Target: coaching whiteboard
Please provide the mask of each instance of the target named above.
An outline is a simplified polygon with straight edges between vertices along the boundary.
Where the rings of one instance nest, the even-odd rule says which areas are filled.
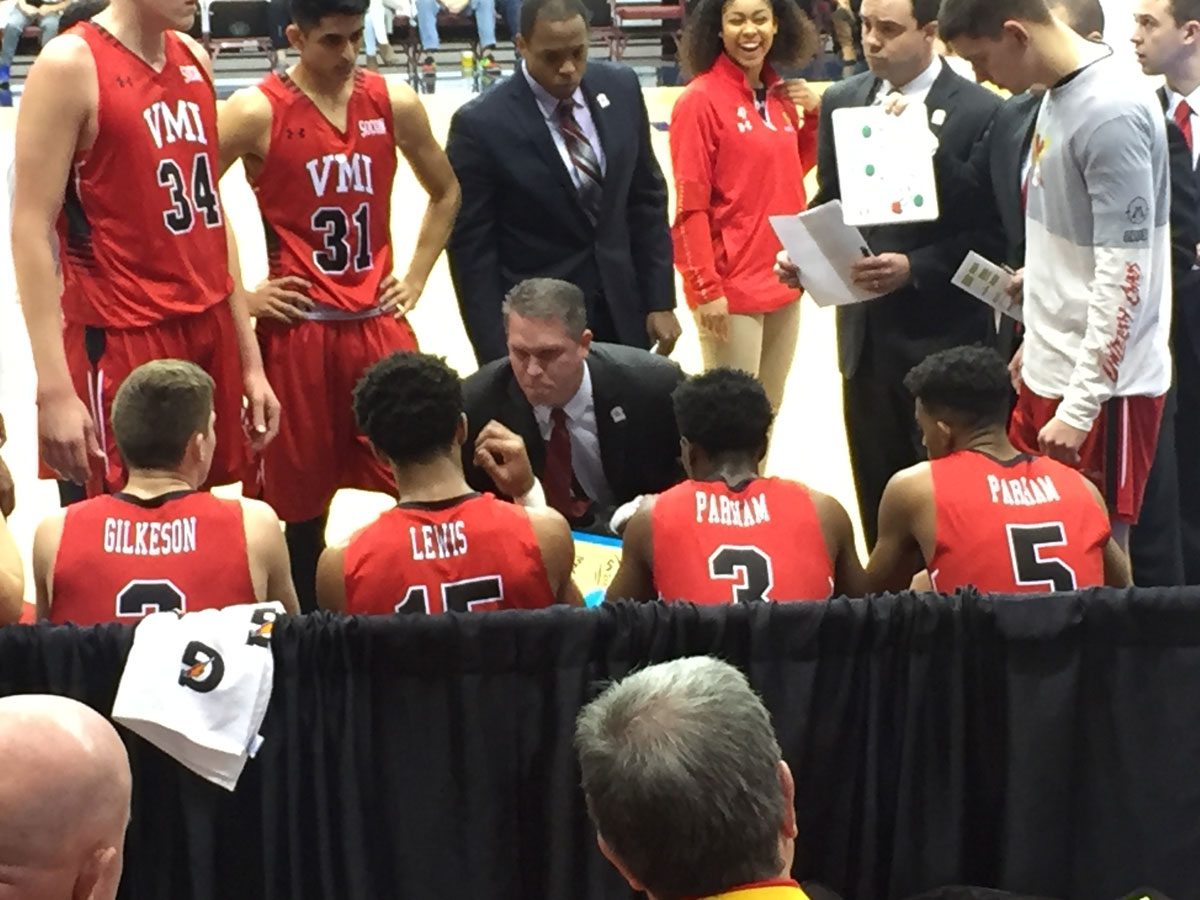
[[[888,113],[881,107],[837,109],[831,114],[842,205],[847,226],[878,225],[937,220],[939,214],[933,155],[938,143],[929,128],[927,107],[915,102],[899,115]]]

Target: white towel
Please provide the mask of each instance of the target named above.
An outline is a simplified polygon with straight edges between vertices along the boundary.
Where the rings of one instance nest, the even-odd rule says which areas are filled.
[[[273,658],[269,644],[275,616],[284,612],[281,603],[270,603],[205,610],[181,615],[171,612],[151,614],[138,625],[113,708],[112,718],[163,750],[192,771],[232,792],[249,757],[255,754],[261,741],[259,731],[272,694]]]

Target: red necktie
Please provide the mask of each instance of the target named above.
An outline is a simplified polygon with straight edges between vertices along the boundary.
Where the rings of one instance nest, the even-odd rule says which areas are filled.
[[[552,431],[546,445],[546,459],[543,477],[543,485],[547,501],[551,507],[563,514],[569,521],[579,519],[588,510],[589,502],[587,498],[574,497],[571,441],[564,410],[556,407],[551,412]]]
[[[1190,151],[1193,146],[1193,135],[1191,118],[1193,112],[1186,100],[1182,100],[1175,109],[1174,116],[1175,121],[1182,132],[1188,147]]]

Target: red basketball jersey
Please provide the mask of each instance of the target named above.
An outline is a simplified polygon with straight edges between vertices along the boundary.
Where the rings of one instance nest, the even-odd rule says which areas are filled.
[[[1103,550],[1110,536],[1110,522],[1078,472],[1049,458],[1023,455],[1004,463],[978,451],[962,451],[931,461],[936,513],[936,543],[933,558],[926,561],[935,589],[947,593],[971,584],[983,592],[1034,593],[1090,587],[1104,584]]]
[[[125,494],[103,495],[68,507],[53,573],[53,595],[50,614],[52,622],[86,625],[108,622],[135,622],[150,612],[174,610],[185,612],[255,602],[240,502],[217,498],[206,492],[178,491],[145,501]]]
[[[269,149],[260,172],[253,185],[266,228],[270,277],[299,276],[312,283],[311,299],[343,310],[358,311],[376,306],[380,282],[391,272],[390,202],[397,165],[392,110],[385,79],[377,74],[357,69],[348,107],[345,132],[340,132],[286,74],[270,73],[258,87],[271,103],[272,123]]]
[[[165,32],[166,63],[158,73],[98,25],[83,22],[70,32],[86,40],[94,59],[99,87],[98,132],[94,145],[76,157],[58,224],[64,284],[62,306],[66,320],[77,324],[119,328],[139,328],[172,318],[201,312],[224,300],[231,291],[223,214],[217,190],[217,144],[215,91],[204,67],[176,32]]]
[[[775,478],[754,478],[738,491],[721,481],[686,481],[659,495],[652,510],[652,545],[654,585],[663,599],[716,605],[734,602],[815,600],[829,598],[833,589],[833,567],[813,501],[807,489],[799,483]]]
[[[452,610],[461,612],[547,607],[556,601],[534,531],[525,509],[487,494],[474,494],[437,503],[407,503],[388,511],[353,536],[345,552],[346,612],[353,614],[438,613]]]

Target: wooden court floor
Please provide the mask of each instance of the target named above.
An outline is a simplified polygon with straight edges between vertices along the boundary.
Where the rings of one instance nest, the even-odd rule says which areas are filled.
[[[841,414],[841,387],[836,365],[834,313],[804,300],[798,346],[784,405],[777,422],[767,463],[767,473],[799,479],[840,499],[858,523]],[[35,379],[15,286],[8,235],[10,225],[8,204],[0,206],[0,312],[0,410],[6,418],[9,440],[1,454],[12,471],[17,485],[17,507],[10,523],[23,554],[28,558],[36,523],[58,506],[54,483],[36,480],[36,440]],[[444,256],[438,261],[412,320],[423,350],[445,356],[465,377],[477,368],[460,319]],[[236,230],[246,281],[253,285],[266,274],[265,243],[254,198],[238,166],[221,183],[226,211]],[[407,264],[426,198],[410,171],[401,164],[394,188],[392,230],[397,259]],[[330,541],[342,539],[388,506],[388,497],[357,491],[342,491],[335,500],[327,532]],[[451,116],[467,94],[441,93],[423,96],[435,134],[444,142]],[[699,372],[701,363],[695,326],[686,310],[679,311],[685,332],[672,357],[688,372]],[[652,123],[666,123],[679,89],[647,88],[645,94]],[[10,172],[15,112],[0,109],[0,172]],[[672,182],[666,130],[653,128],[654,147],[667,179]],[[815,190],[810,177],[809,195]]]

